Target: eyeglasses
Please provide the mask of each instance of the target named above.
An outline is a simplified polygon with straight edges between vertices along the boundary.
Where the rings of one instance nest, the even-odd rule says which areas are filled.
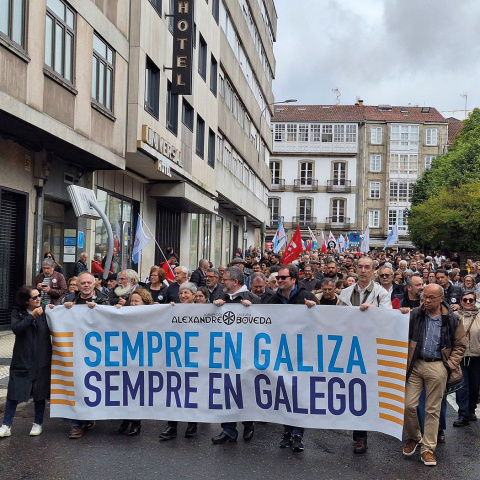
[[[379,274],[378,276],[382,278],[387,278],[391,276],[391,274]]]
[[[474,303],[475,301],[475,299],[471,298],[462,298],[461,301],[465,303]]]
[[[438,295],[436,296],[425,296],[424,295],[423,300],[427,300],[432,301],[437,298],[442,297],[442,295]]]
[[[31,296],[30,299],[32,300],[36,300],[41,297],[40,296],[40,295],[35,295],[37,296]]]
[[[291,278],[291,276],[289,275],[277,275],[277,280],[283,280],[283,281],[287,279],[287,278]]]

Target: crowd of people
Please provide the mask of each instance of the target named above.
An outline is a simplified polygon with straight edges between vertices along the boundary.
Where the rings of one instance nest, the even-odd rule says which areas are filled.
[[[214,266],[206,259],[201,259],[193,272],[178,263],[178,257],[171,251],[165,262],[151,267],[148,278],[141,280],[136,271],[129,269],[111,275],[103,282],[102,258],[96,254],[89,270],[87,266],[88,255],[83,252],[76,266],[75,276],[66,281],[51,252],[47,252],[42,263],[42,272],[36,276],[33,287],[25,286],[18,291],[16,306],[12,314],[12,329],[16,336],[9,381],[6,407],[0,437],[10,437],[17,404],[33,396],[35,416],[30,435],[41,435],[46,401],[49,397],[51,350],[51,342],[44,309],[62,305],[68,309],[80,304],[93,308],[99,304],[120,308],[141,305],[189,303],[211,304],[221,306],[227,303],[240,303],[246,307],[255,304],[293,304],[305,308],[326,305],[358,307],[358,313],[371,308],[397,309],[410,316],[408,361],[405,382],[404,426],[408,437],[403,450],[404,455],[411,457],[419,447],[423,464],[436,465],[435,450],[438,443],[446,443],[446,392],[455,390],[458,414],[453,427],[464,427],[477,420],[475,412],[478,401],[480,382],[480,264],[468,259],[463,266],[455,253],[449,258],[438,252],[428,256],[418,251],[372,251],[365,255],[354,252],[305,252],[292,264],[282,265],[282,255],[252,247],[245,253],[238,251],[229,265]],[[304,448],[304,428],[285,424],[279,446],[301,452]],[[238,433],[236,422],[222,423],[222,431],[211,440],[215,445],[237,441]],[[94,421],[72,420],[69,435],[71,439],[79,438],[96,425]],[[369,448],[367,431],[353,431],[354,453],[363,454]],[[141,433],[141,420],[123,420],[117,432],[130,436]],[[161,442],[177,437],[178,423],[170,420],[160,435]],[[256,427],[253,422],[243,422],[243,441],[251,441]],[[197,422],[188,422],[184,437],[194,437],[197,433]]]

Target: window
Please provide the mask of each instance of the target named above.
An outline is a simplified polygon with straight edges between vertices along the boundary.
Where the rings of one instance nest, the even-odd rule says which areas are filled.
[[[274,139],[276,141],[285,141],[285,124],[275,124],[275,127],[274,132],[275,130]]]
[[[308,140],[309,125],[307,124],[299,124],[298,127],[298,141],[303,142],[307,142]]]
[[[184,99],[183,101],[182,108],[182,121],[185,126],[186,126],[193,132],[194,115],[194,111],[190,104]]]
[[[383,142],[383,131],[382,127],[372,127],[371,130],[371,144],[382,144]]]
[[[215,132],[214,132],[210,129],[209,128],[208,147],[208,165],[212,167],[213,169],[215,166],[215,151],[216,137]]]
[[[3,34],[18,45],[24,48],[25,44],[25,0],[0,0],[0,33]]]
[[[279,207],[280,203],[280,199],[278,198],[269,198],[268,201],[268,206],[270,210],[270,222],[271,224],[276,223],[279,221],[279,217],[280,211]]]
[[[346,136],[345,141],[349,143],[355,143],[357,140],[357,129],[356,125],[347,125],[345,126],[346,130]]]
[[[438,143],[438,132],[437,128],[427,128],[426,131],[426,145],[431,146],[436,146]]]
[[[381,155],[370,155],[370,171],[373,172],[381,172]]]
[[[310,199],[300,199],[299,202],[299,221],[302,222],[310,222],[312,219],[312,200]]]
[[[217,86],[218,68],[218,64],[214,56],[212,54],[211,58],[210,79],[210,89],[212,93],[216,96],[217,94]]]
[[[212,220],[210,214],[203,215],[203,241],[202,258],[208,259],[211,255],[210,249],[211,247],[211,234]]]
[[[312,185],[313,175],[313,163],[309,162],[302,162],[300,165],[300,180],[301,185]]]
[[[380,199],[380,182],[376,181],[373,181],[369,183],[369,198],[374,199]]]
[[[205,133],[205,123],[203,119],[197,114],[197,118],[196,139],[196,154],[202,158],[204,158]]]
[[[388,227],[390,231],[393,228],[398,219],[398,230],[399,234],[406,234],[408,229],[407,224],[406,217],[404,209],[389,209],[388,214]]]
[[[173,34],[174,28],[174,18],[175,4],[175,0],[169,0],[169,11],[171,16],[169,17],[168,18],[168,27],[169,31]],[[195,41],[195,30],[194,33],[194,40],[192,41]]]
[[[162,0],[149,0],[149,1],[154,8],[161,17],[161,15],[162,9],[161,11],[162,5]]]
[[[321,140],[321,127],[323,127],[319,124],[313,124],[310,126],[311,130],[311,140],[315,142],[320,142]]]
[[[409,182],[395,181],[391,181],[389,190],[390,202],[409,202],[411,197],[411,183]]]
[[[296,141],[297,139],[297,124],[287,124],[287,136],[286,140],[289,141]]]
[[[379,228],[380,226],[380,210],[369,210],[368,213],[368,223],[370,228]]]
[[[416,175],[418,172],[418,156],[411,154],[391,154],[390,161],[390,174],[397,174]]]
[[[75,13],[66,3],[61,0],[47,0],[45,42],[45,65],[70,83],[73,83],[74,34],[75,28]]]
[[[269,167],[270,165],[271,179],[271,184],[274,185],[279,185],[280,183],[280,162],[278,161],[271,161]]]
[[[206,80],[207,68],[207,45],[205,41],[201,35],[199,35],[199,48],[198,53],[199,51],[198,62],[198,71],[201,77],[205,80]]]
[[[160,71],[158,68],[149,57],[146,58],[145,81],[145,109],[157,119],[159,118],[159,99],[160,77]]]
[[[167,81],[167,94],[166,117],[166,124],[168,129],[177,136],[178,130],[178,95],[172,93],[172,85],[170,81]]]
[[[343,162],[334,162],[333,167],[333,184],[337,186],[341,185],[345,185],[346,175],[346,164]]]
[[[341,199],[336,199],[332,201],[332,223],[344,223],[345,219],[345,200]]]
[[[343,125],[334,125],[334,142],[340,143],[341,142],[345,142],[345,126]]]
[[[107,109],[112,111],[113,95],[114,61],[114,51],[108,44],[95,33],[94,32],[93,43],[93,54],[92,77],[92,98]]]
[[[433,156],[426,156],[425,159],[425,170],[427,170],[431,169],[432,165],[432,162],[435,157]]]
[[[212,14],[218,26],[219,23],[220,11],[219,5],[220,3],[220,0],[212,0]]]
[[[391,128],[391,142],[390,140],[391,149],[411,149],[418,150],[419,134],[419,125],[392,125]]]
[[[333,126],[331,125],[322,125],[322,142],[333,142]]]

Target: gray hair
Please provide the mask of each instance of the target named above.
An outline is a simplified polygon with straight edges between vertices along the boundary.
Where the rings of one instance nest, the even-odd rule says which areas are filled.
[[[252,283],[255,279],[260,278],[261,280],[266,282],[266,278],[264,274],[260,272],[256,272],[251,275],[251,282],[249,283]]]
[[[84,271],[84,272],[79,273],[76,280],[77,285],[80,286],[80,277],[87,275],[90,276],[94,284],[95,284],[95,279],[94,275],[89,272]]]
[[[45,258],[42,262],[42,266],[49,266],[53,267],[55,266],[55,262],[50,258]]]
[[[132,269],[127,269],[122,272],[124,273],[128,281],[134,280],[135,284],[138,284],[140,280],[140,279],[136,271]]]
[[[219,273],[218,269],[214,268],[208,268],[206,271],[206,273],[213,273],[215,277],[219,278]]]
[[[237,280],[238,281],[240,285],[244,285],[245,278],[244,274],[240,268],[239,267],[231,266],[226,269],[224,273],[228,273],[229,274],[231,279],[233,280]]]
[[[94,260],[98,259],[102,259],[102,255],[99,253],[95,253],[94,256]]]
[[[394,271],[392,267],[391,266],[387,266],[385,263],[384,265],[378,268],[378,272],[382,271],[383,270],[387,269],[389,270],[391,275],[394,275]]]
[[[335,285],[335,281],[331,278],[324,278],[321,283],[321,286],[332,284]]]
[[[190,290],[194,296],[197,291],[197,287],[194,283],[190,282],[186,282],[179,286],[179,292],[183,290]]]
[[[268,281],[271,282],[278,276],[278,272],[274,272],[269,276]]]
[[[183,266],[177,266],[176,268],[182,269],[180,270],[186,275],[188,275],[189,272],[187,268]]]

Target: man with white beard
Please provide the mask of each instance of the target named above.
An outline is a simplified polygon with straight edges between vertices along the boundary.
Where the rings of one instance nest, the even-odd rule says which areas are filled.
[[[118,276],[118,283],[119,285],[115,288],[114,292],[118,300],[113,304],[119,304],[123,306],[127,304],[127,301],[132,292],[138,287],[139,280],[140,280],[138,275],[133,269],[128,269],[121,272]]]

